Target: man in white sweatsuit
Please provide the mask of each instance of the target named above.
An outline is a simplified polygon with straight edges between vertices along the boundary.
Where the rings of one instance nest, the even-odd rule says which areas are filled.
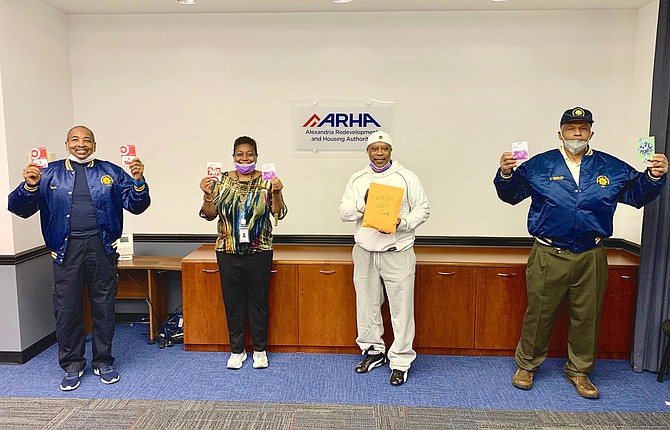
[[[376,131],[369,136],[366,148],[371,164],[352,175],[348,182],[339,206],[340,218],[346,222],[356,222],[354,239],[356,243],[353,248],[354,278],[356,297],[358,336],[356,340],[365,357],[355,368],[357,373],[365,373],[385,363],[387,353],[391,370],[390,383],[395,386],[404,384],[407,379],[407,372],[416,356],[412,346],[415,333],[414,310],[414,285],[416,260],[413,248],[415,229],[429,218],[429,203],[421,183],[416,175],[391,158],[392,140],[390,135],[382,131]],[[362,226],[369,186],[371,182],[402,188],[404,191],[395,233],[386,232]],[[393,343],[387,352],[382,337],[384,329],[381,312],[381,306],[384,300],[384,287],[388,298],[394,336]]]

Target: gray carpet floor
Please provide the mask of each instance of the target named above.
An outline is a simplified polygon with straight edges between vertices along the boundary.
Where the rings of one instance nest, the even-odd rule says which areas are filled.
[[[297,430],[318,429],[398,429],[534,429],[543,430],[576,429],[602,430],[617,429],[633,430],[670,428],[670,413],[530,411],[438,408],[372,405],[343,405],[235,402],[187,400],[182,401],[148,400],[17,398],[0,398],[0,429],[102,429],[106,430],[127,429],[186,429],[190,430],[211,429]]]

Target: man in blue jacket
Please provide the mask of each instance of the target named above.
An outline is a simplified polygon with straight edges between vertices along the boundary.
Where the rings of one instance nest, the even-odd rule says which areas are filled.
[[[499,199],[514,205],[530,196],[531,202],[528,218],[528,232],[536,238],[527,263],[526,280],[528,304],[515,356],[518,368],[512,379],[514,387],[528,390],[532,388],[534,374],[546,357],[553,324],[562,299],[567,293],[570,312],[570,323],[568,337],[568,360],[564,366],[568,381],[574,385],[578,394],[586,398],[599,398],[599,391],[587,377],[594,367],[599,322],[607,280],[607,259],[602,240],[613,234],[613,217],[618,202],[639,208],[656,198],[660,193],[666,180],[668,161],[664,154],[654,154],[651,166],[641,173],[626,163],[608,154],[592,149],[589,143],[594,134],[591,130],[593,119],[591,112],[581,107],[566,110],[561,119],[558,137],[562,144],[559,148],[539,154],[519,166],[511,152],[503,152],[494,182]]]
[[[96,145],[93,132],[85,126],[77,126],[68,131],[65,144],[70,156],[66,159],[53,162],[42,170],[32,162],[23,171],[24,180],[8,197],[8,207],[11,212],[26,219],[39,210],[43,237],[46,245],[51,251],[54,277],[53,298],[59,359],[59,364],[66,373],[59,387],[64,391],[74,390],[79,386],[85,365],[85,334],[83,324],[83,286],[88,286],[93,324],[92,361],[93,371],[106,385],[119,381],[119,374],[113,367],[112,345],[115,318],[114,301],[118,285],[117,264],[118,260],[117,243],[123,231],[123,208],[134,214],[140,214],[150,206],[149,188],[143,177],[144,166],[136,157],[129,166],[132,177],[120,167],[107,161],[97,160],[94,155]]]

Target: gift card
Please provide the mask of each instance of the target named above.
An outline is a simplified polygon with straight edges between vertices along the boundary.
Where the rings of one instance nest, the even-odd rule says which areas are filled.
[[[529,159],[528,142],[526,141],[522,141],[518,142],[512,142],[512,152],[516,160],[520,162],[525,161]]]
[[[276,168],[275,163],[263,163],[262,166],[262,179],[265,180],[271,180],[276,177]]]
[[[218,181],[222,173],[222,163],[218,162],[207,162],[207,176],[212,178],[213,180]]]
[[[131,144],[127,144],[125,145],[121,145],[120,148],[121,158],[123,163],[128,165],[129,164],[136,158],[136,150],[135,145]]]
[[[31,149],[31,162],[37,165],[41,169],[48,167],[48,158],[47,151],[46,147],[37,147]]]
[[[637,148],[638,158],[641,162],[642,161],[645,166],[651,166],[653,163],[652,159],[655,153],[655,136],[650,136],[648,137],[642,137],[638,138]]]

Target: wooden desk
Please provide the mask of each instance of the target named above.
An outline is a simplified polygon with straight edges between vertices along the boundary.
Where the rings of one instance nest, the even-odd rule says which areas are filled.
[[[133,260],[118,261],[118,269],[119,281],[116,299],[144,300],[148,303],[149,321],[149,343],[153,344],[159,333],[161,324],[167,320],[166,278],[160,275],[168,271],[181,271],[181,257],[173,256],[134,256]],[[88,295],[85,289],[84,304],[84,325],[87,333],[91,331],[91,321]]]

